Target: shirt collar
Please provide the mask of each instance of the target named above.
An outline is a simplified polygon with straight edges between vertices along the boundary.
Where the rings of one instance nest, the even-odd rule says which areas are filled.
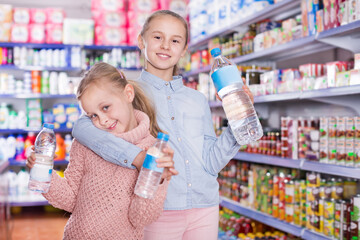
[[[144,70],[141,73],[140,78],[149,84],[152,85],[158,89],[160,89],[168,85],[170,85],[171,89],[174,91],[178,90],[179,89],[183,86],[183,81],[181,76],[173,76],[173,80],[169,82],[166,81]]]

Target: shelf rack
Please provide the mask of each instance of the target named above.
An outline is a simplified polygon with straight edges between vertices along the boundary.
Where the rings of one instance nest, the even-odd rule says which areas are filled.
[[[233,32],[236,27],[242,26],[246,26],[250,24],[258,22],[265,19],[271,18],[295,8],[300,10],[300,2],[302,1],[296,0],[284,0],[280,2],[272,5],[271,5],[260,11],[252,15],[238,21],[230,25],[224,30],[220,30],[213,33],[193,43],[191,42],[189,45],[189,51],[193,51],[200,48],[204,45],[207,45],[207,42],[214,37],[219,36],[223,36],[232,32]]]
[[[17,160],[9,159],[8,164],[9,162],[9,166],[16,166],[25,167],[26,165],[26,160]],[[54,160],[54,165],[57,166],[63,166],[68,164],[70,162],[66,160]]]
[[[275,218],[270,215],[248,208],[240,205],[239,203],[224,197],[220,197],[220,205],[221,205],[229,209],[247,217],[251,218],[270,226],[280,230],[302,238],[306,240],[329,240],[333,239],[320,234],[313,232],[309,230],[296,225],[285,222]]]
[[[360,95],[360,85],[351,85],[353,86],[336,87],[324,89],[315,90],[299,92],[293,92],[277,94],[268,95],[260,96],[254,96],[254,103],[262,103],[277,102],[293,100],[310,99],[308,100],[319,98],[323,98],[341,96]],[[215,108],[222,107],[221,101],[210,101],[209,104],[211,108]]]
[[[360,51],[360,46],[357,41],[360,37],[360,20],[357,21],[332,29],[327,30],[312,36],[305,37],[298,39],[257,52],[255,52],[232,59],[231,59],[233,63],[238,64],[255,60],[265,60],[269,61],[280,60],[284,60],[297,57],[332,49],[339,47],[355,52]],[[211,66],[206,66],[198,69],[183,73],[184,78],[194,76],[200,73],[210,72]],[[205,44],[205,40],[203,40],[193,46],[197,46],[201,44]],[[282,4],[290,2],[285,0]],[[207,42],[212,36],[206,39]],[[266,10],[270,12],[270,9]]]
[[[303,159],[301,160],[297,160],[272,156],[242,152],[238,152],[233,159],[241,161],[278,166],[288,168],[292,168],[307,171],[313,171],[326,174],[341,176],[352,177],[350,178],[360,179],[360,168],[349,167],[338,165],[321,163],[312,161],[308,161]]]
[[[9,165],[9,161],[2,161],[4,162],[0,163],[0,173],[1,173],[5,171],[5,168],[6,170]]]
[[[36,133],[41,131],[41,129],[0,129],[0,134],[25,134],[30,132],[34,132]],[[57,133],[57,132],[62,133],[71,133],[72,129],[66,128],[60,128],[58,129],[54,129],[54,132]]]
[[[0,42],[0,47],[22,47],[38,49],[61,49],[75,47],[81,47],[85,49],[94,50],[106,50],[110,49],[117,48],[125,50],[138,50],[138,46],[132,46],[122,45],[118,46],[102,45],[84,45],[64,44],[50,44],[24,43],[4,42]]]
[[[18,201],[14,202],[10,202],[10,206],[13,207],[20,207],[37,206],[42,206],[49,205],[48,201],[44,200],[45,201],[30,201],[16,202]]]
[[[64,94],[66,95],[58,94],[49,94],[26,93],[22,94],[0,94],[0,98],[8,98],[27,99],[37,98],[42,99],[55,99],[59,98],[66,99],[64,98],[76,99],[76,95],[74,94]]]

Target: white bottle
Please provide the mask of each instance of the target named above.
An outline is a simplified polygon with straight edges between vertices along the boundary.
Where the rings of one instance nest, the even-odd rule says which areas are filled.
[[[28,200],[29,191],[28,189],[28,185],[29,173],[24,170],[26,169],[21,169],[21,170],[17,175],[17,182],[18,182],[17,186],[17,190],[18,200],[23,202]]]
[[[54,131],[53,132],[54,125],[49,123],[45,123],[43,128],[37,136],[35,142],[35,155],[36,159],[33,167],[30,172],[29,190],[35,191],[43,193],[47,193],[50,187],[51,178],[53,169],[54,157],[56,146],[56,139]]]
[[[210,75],[218,92],[218,94],[222,101],[223,108],[234,136],[238,143],[241,145],[247,144],[253,141],[259,140],[263,135],[263,130],[253,105],[248,95],[242,90],[243,82],[236,66],[229,60],[221,55],[221,51],[218,47],[211,50],[211,54],[214,58],[214,62],[211,69]]]
[[[49,93],[52,94],[57,94],[59,93],[58,84],[58,73],[56,72],[52,72],[50,73],[49,82]]]
[[[70,159],[70,151],[72,143],[72,138],[70,134],[66,134],[65,137],[65,142],[64,140],[66,151],[66,155],[65,160],[69,161]]]
[[[6,103],[4,102],[3,101],[0,105],[0,129],[7,129],[9,124],[9,109]]]
[[[149,199],[153,198],[156,192],[160,182],[162,173],[164,168],[157,168],[156,158],[157,159],[164,156],[163,150],[167,145],[169,137],[168,135],[163,133],[159,132],[157,138],[157,140],[154,145],[149,148],[137,180],[135,188],[135,194],[144,198],[149,198]]]
[[[18,197],[17,190],[17,182],[18,184],[17,178],[17,174],[12,170],[11,170],[7,173],[8,185],[8,191],[9,201],[12,202],[16,202],[17,200],[17,195]]]
[[[7,149],[7,158],[10,160],[14,160],[16,152],[16,138],[11,134],[7,137],[6,141]]]

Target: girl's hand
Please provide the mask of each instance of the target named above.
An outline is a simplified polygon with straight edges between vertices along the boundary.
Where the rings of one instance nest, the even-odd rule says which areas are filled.
[[[32,169],[33,165],[34,166],[36,158],[35,155],[34,150],[34,146],[32,146],[31,149],[32,150],[30,155],[27,159],[26,162],[26,166],[30,169]]]
[[[254,97],[248,86],[246,84],[246,79],[244,78],[242,78],[244,84],[243,87],[242,87],[245,92],[249,97],[252,103],[253,105],[254,103]],[[218,93],[216,93],[216,96],[217,100],[222,101],[222,100],[218,95]]]
[[[173,159],[174,153],[173,148],[172,150],[169,146],[162,150],[165,154],[165,156],[156,160],[157,164],[157,167],[161,168],[162,166],[164,169],[162,176],[162,179],[166,179],[169,181],[173,175],[178,175],[178,171],[174,169],[174,163]]]

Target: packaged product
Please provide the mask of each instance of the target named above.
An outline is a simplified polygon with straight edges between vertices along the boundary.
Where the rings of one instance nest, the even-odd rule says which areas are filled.
[[[0,42],[10,42],[11,36],[11,23],[0,23]]]
[[[31,9],[30,10],[30,23],[45,24],[47,22],[47,18],[46,11],[45,9],[33,8]]]
[[[124,11],[125,9],[125,0],[92,0],[91,3],[91,10],[94,11]],[[131,2],[133,1],[128,1]]]
[[[349,1],[345,0],[347,1],[340,1],[339,6],[339,14],[338,12],[339,23],[340,25],[344,25],[348,23],[349,21]]]
[[[13,13],[13,22],[16,24],[29,24],[30,20],[30,12],[28,8],[14,8]]]
[[[127,42],[127,33],[125,28],[115,27],[100,26],[96,26],[95,29],[95,44],[98,45],[125,45]]]
[[[11,42],[16,42],[27,43],[29,39],[29,30],[28,25],[22,24],[13,24],[11,30]]]
[[[360,84],[360,70],[358,69],[354,70],[351,70],[350,73],[350,78],[349,85],[356,85]]]
[[[104,11],[92,11],[92,17],[95,22],[95,25],[98,26],[119,27],[126,27],[127,25],[127,14],[124,12]]]
[[[63,24],[65,17],[65,11],[61,8],[47,8],[46,11],[47,19],[47,23],[52,24]]]
[[[0,4],[0,23],[12,23],[13,19],[12,5],[8,4]]]
[[[45,25],[43,24],[29,24],[29,42],[34,43],[44,43],[45,41]]]
[[[51,44],[60,44],[62,43],[63,35],[63,26],[60,24],[46,24],[46,37],[45,39],[46,43]]]
[[[64,18],[63,29],[63,44],[67,44],[92,45],[94,40],[94,21],[90,19],[84,19],[66,18],[65,20]]]
[[[132,11],[136,11],[149,12],[155,11],[159,9],[159,2],[156,0],[131,0],[133,1],[129,1],[129,4],[128,9]]]

